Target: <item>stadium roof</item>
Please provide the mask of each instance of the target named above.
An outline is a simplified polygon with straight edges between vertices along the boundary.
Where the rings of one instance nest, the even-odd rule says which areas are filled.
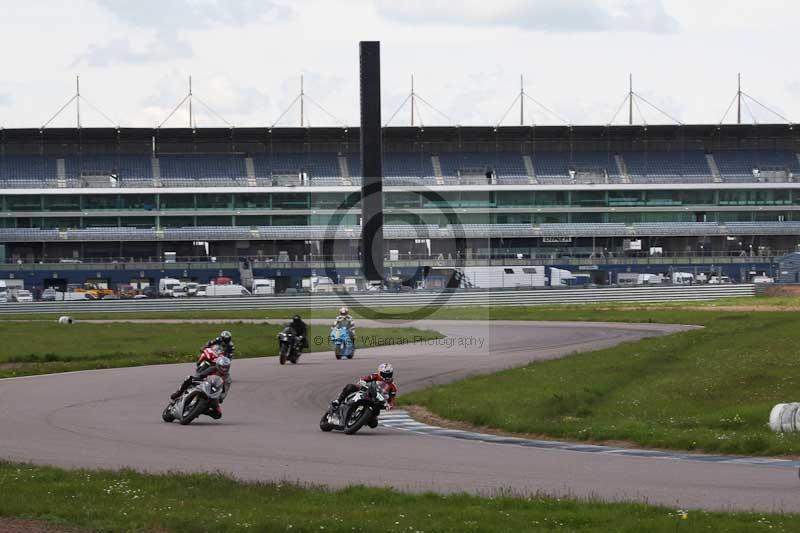
[[[721,140],[735,145],[741,143],[749,145],[773,142],[792,143],[800,140],[800,132],[790,124],[708,124],[704,125],[619,125],[535,126],[384,127],[384,142],[388,147],[395,143],[446,143],[457,147],[462,144],[523,143],[555,141],[580,142],[673,142],[677,141],[714,142]],[[201,148],[211,151],[232,151],[231,146],[240,145],[246,150],[248,144],[306,144],[343,143],[358,146],[360,133],[359,127],[255,128],[48,128],[0,129],[0,142],[6,150],[14,151],[15,146],[47,145],[54,148],[59,145],[66,149],[73,145],[118,144],[150,146],[154,141],[163,147],[181,151],[181,145],[188,151]]]

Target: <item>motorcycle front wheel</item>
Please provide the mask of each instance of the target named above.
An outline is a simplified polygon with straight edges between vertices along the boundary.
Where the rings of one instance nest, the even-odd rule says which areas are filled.
[[[194,392],[185,400],[182,415],[180,419],[180,425],[188,425],[196,418],[206,410],[208,402],[203,398],[201,396],[199,392]]]
[[[172,414],[170,406],[167,406],[162,413],[162,417],[163,421],[169,423],[174,422],[175,418]]]
[[[280,348],[279,355],[279,361],[281,365],[285,365],[287,358],[288,348],[289,347],[284,344],[282,344]]]
[[[346,434],[351,435],[357,432],[365,424],[366,424],[373,415],[372,410],[369,406],[362,404],[357,404],[350,409],[345,417],[344,432]]]
[[[320,421],[319,425],[320,429],[324,432],[329,432],[333,430],[334,429],[334,425],[328,422],[328,412],[326,412]]]

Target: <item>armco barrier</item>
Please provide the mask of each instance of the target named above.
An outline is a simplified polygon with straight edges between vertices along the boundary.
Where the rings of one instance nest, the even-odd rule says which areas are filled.
[[[656,287],[615,287],[611,288],[469,291],[446,293],[368,293],[347,296],[332,294],[318,295],[230,297],[226,298],[188,298],[172,299],[13,303],[0,304],[0,314],[19,313],[72,313],[81,312],[104,313],[127,312],[201,311],[210,309],[229,310],[270,309],[331,309],[344,305],[377,308],[395,307],[454,306],[509,306],[514,305],[581,304],[604,302],[652,302],[706,300],[731,297],[752,296],[756,295],[756,286],[751,284],[735,285],[672,286]]]

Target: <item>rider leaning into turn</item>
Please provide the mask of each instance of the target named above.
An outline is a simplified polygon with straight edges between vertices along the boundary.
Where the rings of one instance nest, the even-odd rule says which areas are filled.
[[[355,325],[353,317],[349,313],[348,307],[341,307],[339,311],[339,315],[335,319],[333,327],[336,328],[343,326],[347,328],[347,329],[354,347],[356,340],[355,329]]]
[[[214,346],[218,346],[222,349],[225,356],[231,359],[234,357],[235,347],[232,338],[232,333],[226,330],[221,332],[219,336],[207,343],[203,348],[208,348]]]
[[[169,397],[173,400],[177,400],[194,383],[202,381],[212,375],[219,375],[223,380],[224,384],[223,391],[217,404],[210,406],[208,414],[213,418],[217,419],[221,418],[222,414],[221,406],[229,390],[231,382],[230,369],[231,362],[228,357],[222,356],[215,360],[212,364],[187,377],[176,392]]]
[[[361,382],[367,382],[379,381],[385,384],[385,390],[389,396],[388,403],[391,410],[394,406],[398,389],[393,379],[393,368],[391,364],[387,363],[383,363],[379,365],[377,372],[360,378]],[[345,399],[349,395],[359,390],[359,385],[353,384],[348,384],[343,389],[338,399],[333,402],[333,407],[338,407]]]

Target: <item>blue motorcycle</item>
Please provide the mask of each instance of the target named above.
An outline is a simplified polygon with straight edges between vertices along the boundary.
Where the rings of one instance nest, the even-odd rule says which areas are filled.
[[[354,345],[353,340],[347,327],[342,326],[338,327],[333,327],[330,334],[330,340],[334,347],[334,352],[336,359],[341,359],[343,358],[352,359],[354,354]]]

